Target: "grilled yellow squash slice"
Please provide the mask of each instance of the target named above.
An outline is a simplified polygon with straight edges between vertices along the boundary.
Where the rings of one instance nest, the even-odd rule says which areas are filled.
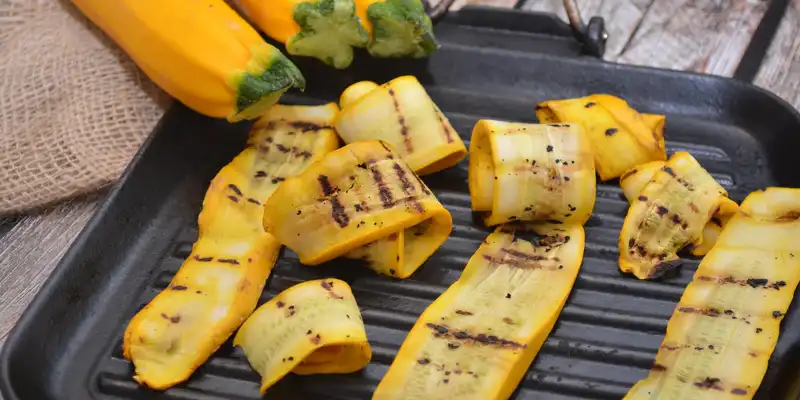
[[[542,125],[485,120],[480,120],[474,127],[470,144],[469,175],[469,186],[473,210],[485,212],[484,222],[490,226],[517,220],[548,221],[583,224],[589,219],[595,202],[596,182],[593,155],[589,141],[580,124]]]
[[[452,227],[452,217],[427,187],[398,155],[382,142],[371,140],[351,144],[329,154],[296,176],[288,179],[276,190],[267,203],[263,219],[264,228],[285,245],[297,253],[304,264],[315,265],[340,256],[365,259],[373,270],[393,277],[404,278],[410,275],[447,239]]]
[[[540,224],[512,224],[500,227],[488,237],[469,261],[460,278],[427,308],[411,330],[390,368],[374,394],[373,399],[506,399],[512,394],[552,329],[577,277],[584,251],[584,231],[580,225]]]
[[[281,247],[276,240],[264,231],[260,223],[265,201],[284,178],[303,170],[309,163],[338,147],[338,139],[330,124],[339,108],[334,104],[316,107],[276,105],[260,120],[251,134],[248,147],[218,173],[208,188],[198,220],[199,236],[190,255],[178,271],[167,288],[160,293],[131,320],[124,334],[123,353],[135,366],[135,381],[155,389],[165,389],[185,380],[223,343],[253,310]]]
[[[656,279],[679,264],[677,252],[688,245],[698,246],[702,244],[704,227],[719,210],[735,209],[738,205],[727,197],[727,193],[689,153],[677,152],[657,171],[633,201],[625,218],[619,240],[620,255],[619,260],[620,269],[624,272],[631,272],[640,279]]]
[[[648,377],[635,385],[625,398],[630,400],[709,399],[750,399],[758,389],[779,336],[779,325],[791,302],[800,277],[800,201],[800,189],[770,188],[749,195],[723,231],[716,245],[703,260],[668,323],[666,335]]]
[[[665,118],[659,115],[644,116],[633,109],[622,99],[608,95],[593,95],[582,98],[545,102],[536,106],[536,114],[541,123],[578,123],[584,126],[592,143],[594,153],[596,170],[603,182],[620,176],[626,171],[636,166],[647,162],[666,159],[666,153],[663,133]]]
[[[691,253],[696,256],[704,256],[714,245],[719,235],[727,222],[738,209],[735,203],[731,201],[724,201],[702,230],[702,242],[692,246]],[[637,198],[644,188],[652,179],[656,172],[666,166],[666,162],[662,161],[654,161],[635,167],[628,171],[620,177],[620,185],[628,201],[632,203]]]
[[[340,100],[342,110],[337,118],[335,125],[338,133],[348,144],[363,140],[382,140],[389,144],[417,174],[426,175],[453,166],[465,158],[467,151],[461,139],[448,120],[433,102],[417,79],[412,76],[402,76],[379,86],[372,82],[358,82],[344,91]]]
[[[234,345],[242,348],[250,364],[262,377],[260,391],[263,395],[267,389],[290,372],[303,375],[314,374],[352,373],[365,367],[371,359],[371,351],[360,312],[349,286],[345,282],[335,279],[323,279],[304,282],[288,288],[257,309],[244,323],[234,339]]]

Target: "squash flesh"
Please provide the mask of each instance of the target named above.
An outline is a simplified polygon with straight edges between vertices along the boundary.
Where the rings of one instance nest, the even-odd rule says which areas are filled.
[[[771,188],[749,195],[723,231],[716,245],[702,261],[692,281],[685,291],[668,324],[666,336],[648,377],[635,385],[625,399],[751,399],[756,392],[766,371],[769,359],[778,339],[780,322],[791,302],[800,277],[800,246],[796,240],[800,231],[800,224],[797,220],[800,211],[800,189]]]
[[[475,126],[470,144],[469,185],[473,211],[484,212],[484,222],[489,226],[515,221],[542,221],[546,220],[582,224],[588,220],[594,207],[596,188],[594,161],[589,142],[580,125],[541,125],[485,120],[481,120]]]
[[[582,98],[544,102],[536,106],[536,114],[541,123],[578,123],[583,125],[591,141],[595,159],[595,169],[603,182],[620,176],[626,171],[638,165],[653,161],[667,159],[663,133],[664,125],[664,116],[650,115],[644,117],[628,105],[624,100],[608,95],[593,95]]]
[[[360,312],[349,286],[343,281],[336,279],[323,279],[304,282],[288,288],[260,307],[245,321],[234,340],[234,345],[243,349],[251,365],[262,377],[260,391],[263,395],[268,388],[290,372],[298,374],[349,373],[357,371],[365,367],[371,359],[371,351]]]
[[[123,355],[135,365],[135,381],[154,389],[165,389],[185,380],[223,343],[253,310],[278,255],[280,245],[272,236],[266,233],[260,223],[264,203],[286,175],[299,172],[316,159],[338,147],[338,139],[329,125],[338,109],[335,104],[316,107],[276,106],[260,120],[251,134],[248,147],[218,173],[212,182],[203,202],[203,209],[198,218],[199,236],[189,256],[173,278],[168,287],[133,317],[126,329],[123,342]],[[315,128],[301,133],[295,125]],[[281,152],[280,147],[296,149],[291,152]]]
[[[487,238],[467,265],[460,278],[426,309],[412,329],[374,394],[373,399],[501,399],[509,397],[535,357],[553,326],[569,294],[580,268],[584,246],[584,233],[581,225],[531,224],[514,224],[499,227]]]
[[[402,76],[379,86],[371,82],[358,82],[344,91],[342,97],[342,111],[339,115],[335,124],[337,131],[347,144],[363,140],[383,140],[401,156],[416,173],[425,175],[453,166],[465,158],[467,151],[463,142],[448,120],[433,102],[417,79],[412,76]]]

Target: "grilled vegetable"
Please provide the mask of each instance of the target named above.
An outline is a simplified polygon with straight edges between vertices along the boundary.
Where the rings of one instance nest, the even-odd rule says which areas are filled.
[[[584,231],[580,225],[522,224],[501,226],[487,238],[470,260],[460,278],[427,308],[411,330],[390,368],[375,392],[373,399],[504,399],[510,396],[532,362],[552,328],[570,292],[580,267],[584,249]]]
[[[212,117],[226,117],[231,121],[256,118],[277,101],[283,92],[292,87],[304,88],[305,81],[299,70],[276,49],[268,44],[222,0],[173,0],[165,2],[156,0],[72,0],[75,5],[118,44],[154,82],[171,95],[196,111]]]
[[[251,366],[262,376],[260,391],[263,395],[267,389],[290,372],[303,375],[314,374],[351,373],[364,368],[371,360],[371,351],[360,312],[349,286],[345,282],[335,279],[323,279],[304,282],[287,289],[257,309],[244,323],[234,339],[234,345],[243,349]]]
[[[420,0],[355,0],[357,13],[372,37],[366,49],[372,56],[384,58],[393,57],[409,57],[420,58],[428,56],[437,50],[439,46],[434,35],[430,18],[426,13]]]
[[[421,175],[429,174],[453,166],[462,160],[468,154],[461,139],[448,120],[433,102],[417,79],[412,76],[402,76],[379,86],[371,82],[359,82],[344,91],[341,100],[342,110],[337,118],[335,125],[337,131],[346,143],[375,139],[387,142],[394,151],[398,152],[415,172]]]
[[[670,319],[665,337],[648,377],[634,386],[625,398],[631,400],[660,399],[750,399],[758,389],[779,336],[779,325],[791,302],[800,277],[800,220],[800,189],[770,188],[765,191],[753,193],[746,198],[739,211],[724,229],[717,244],[703,260]]]
[[[160,293],[131,320],[124,333],[123,352],[125,357],[133,362],[136,370],[134,380],[153,389],[165,389],[185,380],[222,344],[254,309],[264,284],[275,262],[281,245],[261,227],[262,205],[283,179],[304,169],[308,164],[338,146],[338,138],[329,125],[339,108],[334,104],[316,107],[276,105],[258,122],[250,137],[249,146],[216,175],[206,194],[198,221],[199,237],[191,253],[165,290]]]
[[[353,60],[353,47],[366,47],[370,36],[356,15],[356,5],[353,0],[275,0],[271,1],[255,0],[239,0],[242,9],[254,22],[259,28],[272,38],[285,44],[288,52],[294,55],[315,57],[336,68],[347,68]]]
[[[693,255],[700,256],[706,255],[714,245],[723,228],[727,222],[738,209],[735,203],[728,201],[724,201],[717,210],[703,229],[702,234],[702,242],[692,247],[691,251]],[[667,164],[663,161],[654,161],[633,168],[620,177],[620,185],[628,201],[633,202],[639,195],[656,173]]]
[[[606,181],[618,177],[631,168],[647,162],[667,159],[663,135],[664,117],[656,115],[643,116],[630,107],[624,100],[608,95],[592,95],[583,98],[555,101],[547,101],[536,106],[536,113],[541,123],[579,123],[584,126],[592,143],[595,156],[595,167],[602,181]]]
[[[366,258],[371,268],[386,275],[402,278],[409,276],[446,240],[452,228],[452,218],[427,187],[408,167],[405,163],[382,142],[372,140],[351,144],[331,153],[295,177],[287,179],[270,198],[266,205],[263,219],[264,227],[282,243],[297,253],[304,264],[315,265],[337,257]]]
[[[490,226],[517,220],[548,221],[583,224],[591,215],[595,200],[596,186],[593,156],[589,142],[581,126],[577,124],[551,125],[539,125],[486,120],[480,120],[474,127],[470,145],[469,186],[473,211],[486,211],[484,222]]]
[[[619,239],[620,256],[619,261],[620,269],[625,272],[631,272],[640,279],[650,279],[660,277],[668,270],[678,265],[679,259],[677,252],[688,244],[698,246],[702,244],[704,227],[719,210],[728,210],[737,208],[735,203],[727,197],[727,193],[689,153],[677,152],[660,168],[654,173],[652,178],[644,187],[633,201],[625,219]],[[648,164],[645,168],[651,170],[658,164]]]

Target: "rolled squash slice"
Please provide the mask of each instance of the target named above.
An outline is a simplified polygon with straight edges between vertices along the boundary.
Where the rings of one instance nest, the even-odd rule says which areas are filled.
[[[124,334],[123,355],[135,365],[135,381],[154,389],[165,389],[185,380],[222,344],[254,309],[263,287],[277,257],[280,244],[260,226],[263,204],[283,179],[304,169],[309,163],[338,147],[338,138],[329,125],[339,108],[334,104],[316,107],[276,105],[261,119],[251,134],[248,147],[218,173],[207,191],[198,220],[199,236],[190,254],[167,287],[132,318]]]
[[[305,81],[298,68],[275,48],[264,41],[262,37],[222,0],[114,0],[73,0],[74,4],[93,22],[114,40],[158,86],[189,107],[203,114],[233,121],[256,118],[279,99],[283,92],[292,87],[304,89]]]
[[[250,364],[262,377],[260,391],[263,395],[266,390],[287,374],[291,372],[302,375],[315,374],[336,374],[351,373],[364,368],[371,360],[371,351],[360,312],[349,286],[343,281],[335,279],[323,279],[304,282],[288,288],[257,309],[244,323],[234,339],[234,345],[242,348]]]
[[[374,394],[373,399],[506,399],[512,394],[552,329],[577,277],[584,251],[584,231],[580,225],[540,224],[513,224],[500,227],[488,237],[469,261],[460,278],[426,309],[412,329]]]
[[[536,114],[541,123],[578,123],[584,126],[591,141],[594,153],[596,170],[603,182],[620,176],[626,171],[636,166],[651,161],[666,160],[666,152],[663,133],[664,125],[664,117],[659,115],[642,115],[630,107],[626,101],[610,95],[593,95],[581,98],[546,102],[536,105]]]
[[[379,86],[372,82],[358,82],[344,91],[340,100],[342,110],[334,124],[338,132],[347,144],[363,140],[382,140],[389,144],[406,162],[417,173],[421,175],[429,174],[452,166],[464,159],[467,153],[465,145],[446,117],[433,102],[417,79],[412,76],[402,76]]]
[[[625,398],[630,400],[751,399],[760,385],[779,336],[780,323],[790,305],[800,277],[800,222],[800,189],[770,188],[749,195],[723,231],[716,245],[703,260],[670,319],[665,337],[648,377],[635,385]]]
[[[386,275],[401,278],[409,276],[447,239],[452,227],[452,217],[427,187],[396,154],[381,142],[373,140],[354,143],[332,152],[296,176],[288,179],[277,189],[266,204],[263,222],[265,229],[285,245],[297,253],[303,264],[314,265],[342,256],[365,259],[371,268]]]
[[[703,239],[704,228],[714,215],[722,210],[735,210],[738,205],[727,197],[727,193],[689,153],[677,151],[664,165],[657,169],[650,180],[632,202],[624,221],[619,240],[620,255],[619,260],[620,269],[624,272],[631,272],[640,279],[651,279],[659,277],[669,270],[678,265],[679,259],[677,252],[688,245],[701,246]],[[650,170],[659,164],[648,164],[643,170]]]
[[[719,235],[727,222],[738,209],[735,203],[730,201],[724,201],[717,210],[702,230],[702,242],[691,247],[692,254],[696,256],[704,256],[714,245]],[[620,177],[620,185],[628,201],[632,203],[639,195],[647,184],[651,181],[656,172],[663,168],[667,163],[663,161],[654,161],[633,168]]]
[[[485,120],[480,120],[474,127],[470,145],[469,186],[473,210],[485,212],[484,222],[490,226],[513,221],[551,221],[584,224],[591,215],[595,203],[596,183],[593,156],[589,141],[579,124],[541,125]]]

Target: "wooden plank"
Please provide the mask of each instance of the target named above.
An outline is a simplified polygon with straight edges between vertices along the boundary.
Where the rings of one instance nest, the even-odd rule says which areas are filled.
[[[800,110],[800,0],[792,0],[789,6],[756,78],[755,83],[779,95],[793,105],[796,109]]]

